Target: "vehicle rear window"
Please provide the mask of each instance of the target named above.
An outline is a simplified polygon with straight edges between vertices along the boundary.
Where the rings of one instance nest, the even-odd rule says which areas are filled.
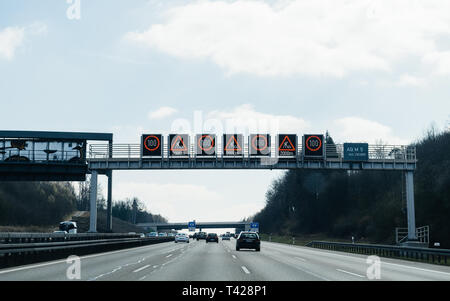
[[[242,233],[241,236],[241,238],[250,239],[256,239],[258,238],[257,234],[253,233]]]

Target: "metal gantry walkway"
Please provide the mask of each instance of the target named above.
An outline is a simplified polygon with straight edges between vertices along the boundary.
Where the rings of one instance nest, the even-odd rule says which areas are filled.
[[[142,157],[140,144],[97,144],[89,145],[88,158],[89,169],[104,174],[107,170],[172,169],[302,169],[327,169],[360,170],[364,169],[373,170],[400,170],[407,171],[416,169],[416,151],[415,147],[400,145],[369,145],[367,161],[344,161],[344,155],[343,144],[326,145],[325,157],[315,159],[305,159],[302,155],[302,144],[298,145],[298,151],[296,156],[278,156],[275,147],[272,147],[271,156],[253,156],[249,154],[248,144],[244,145],[244,153],[240,156],[227,156],[219,151],[213,156],[201,156],[197,155],[192,145],[187,156],[170,156],[167,145],[165,145],[162,156],[158,157]]]

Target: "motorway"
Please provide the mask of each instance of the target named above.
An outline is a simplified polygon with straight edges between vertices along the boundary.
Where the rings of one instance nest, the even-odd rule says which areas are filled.
[[[362,255],[337,252],[266,242],[262,242],[261,251],[246,250],[236,251],[234,239],[217,243],[207,243],[203,240],[194,242],[191,238],[190,244],[169,242],[124,250],[81,256],[81,281],[121,281],[168,281],[172,280],[187,281],[209,281],[213,280],[232,281],[328,281],[358,281],[369,280],[365,272],[369,266],[366,262],[367,257]],[[450,267],[427,264],[393,259],[381,258],[380,275],[382,280],[450,280]],[[66,272],[71,265],[64,260],[53,261],[5,269],[0,269],[0,281],[68,280]]]

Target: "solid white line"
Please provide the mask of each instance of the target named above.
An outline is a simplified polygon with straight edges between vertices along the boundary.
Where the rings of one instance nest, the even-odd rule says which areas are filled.
[[[241,267],[246,274],[250,274],[250,271],[244,266]]]
[[[234,255],[231,256],[235,259],[238,258]]]
[[[146,265],[142,267],[133,271],[135,273],[139,272],[149,267],[151,265]]]
[[[364,276],[350,272],[340,269],[336,269],[337,271],[348,274],[362,278],[365,278],[365,276]]]
[[[384,263],[381,259],[381,265],[385,265],[384,264],[396,266],[408,268],[415,269],[420,271],[431,272],[443,274],[449,276],[450,276],[450,273],[441,271],[432,270],[426,269],[415,267],[408,266],[404,265],[391,263],[385,262]],[[382,257],[381,258],[382,260]]]
[[[172,256],[174,254],[170,254],[165,257],[168,258]]]
[[[354,256],[348,255],[336,254],[331,251],[326,252],[319,249],[304,249],[307,247],[301,247],[295,246],[297,247],[282,244],[280,243],[273,243],[272,241],[272,244],[277,245],[283,245],[280,247],[292,248],[296,248],[304,252],[309,253],[320,253],[325,255],[326,254],[332,256],[349,258],[354,259],[361,261],[366,261],[365,257]],[[446,275],[450,276],[450,273],[441,271],[426,269],[400,264],[391,263],[383,261],[383,259],[389,259],[396,260],[391,258],[380,257],[382,266],[384,264],[389,265],[396,266],[404,268],[408,268],[427,272],[432,272]],[[353,254],[356,255],[364,256],[365,255],[359,254]],[[423,264],[427,264],[429,263],[425,263]],[[419,263],[420,265],[420,262],[416,262]]]

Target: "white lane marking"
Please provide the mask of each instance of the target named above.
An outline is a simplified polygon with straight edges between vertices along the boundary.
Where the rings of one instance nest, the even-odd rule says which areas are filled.
[[[170,254],[165,257],[168,258],[172,256],[174,254]]]
[[[446,272],[439,271],[426,269],[415,267],[408,266],[397,264],[380,261],[383,266],[384,264],[396,266],[409,268],[418,270],[428,272],[432,272],[442,274],[449,276],[450,276],[450,273]]]
[[[154,265],[153,267],[154,269],[158,267],[158,265]]]
[[[332,251],[328,252],[321,251],[312,249],[310,250],[305,250],[306,247],[302,247],[296,246],[297,247],[289,246],[284,246],[284,245],[281,247],[292,248],[297,248],[304,252],[309,253],[315,253],[326,254],[331,256],[342,257],[350,259],[354,259],[366,262],[366,257],[363,258],[355,256],[345,255],[332,253]],[[386,262],[382,260],[381,262],[382,266],[383,264],[401,267],[403,268],[407,268],[414,269],[427,272],[432,272],[446,275],[450,276],[450,273],[441,271],[427,269],[410,266],[405,265]],[[381,257],[381,259],[389,259],[391,258],[387,258]],[[361,254],[356,254],[354,255],[358,255],[365,256]],[[278,244],[273,242],[270,244]]]
[[[238,258],[234,255],[231,256],[235,259],[236,259]]]
[[[146,265],[142,267],[133,271],[135,273],[137,273],[149,267],[150,267],[150,265]]]
[[[316,278],[318,278],[325,281],[330,281],[330,280],[326,278],[308,270],[302,268],[295,264],[294,266],[292,267],[299,270]],[[292,266],[292,265],[288,260],[286,263],[286,260],[281,260],[277,258],[272,255],[268,254],[266,254],[266,255],[274,260],[290,266]]]
[[[138,279],[141,281],[144,280],[146,277],[147,276],[144,276]]]
[[[250,274],[250,271],[244,266],[241,267],[243,271],[247,274]]]
[[[53,261],[50,262],[22,267],[6,270],[0,270],[0,274],[3,274],[13,272],[30,269],[48,266],[62,263],[66,263],[66,259],[61,260]],[[151,245],[128,249],[101,253],[97,254],[82,256],[79,258],[82,259],[94,258],[96,257],[115,254],[120,253],[128,252],[156,246],[161,246],[161,244],[157,244],[155,245]]]
[[[362,278],[364,278],[366,277],[355,273],[354,273],[340,269],[336,269],[337,271],[348,274]]]
[[[88,280],[89,281],[94,281],[104,276],[109,275],[110,275],[123,268],[122,267],[121,265],[120,267],[118,267],[111,271],[97,276]]]
[[[306,262],[307,260],[303,258],[296,256],[295,258],[302,261]]]

